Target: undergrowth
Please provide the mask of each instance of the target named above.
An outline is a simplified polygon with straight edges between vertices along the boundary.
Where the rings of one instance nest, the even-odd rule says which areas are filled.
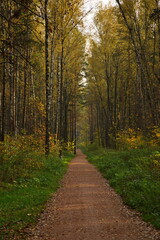
[[[102,148],[98,148],[93,145],[85,149],[85,152],[88,156],[89,161],[95,165],[98,168],[105,178],[109,180],[110,185],[115,189],[117,193],[121,195],[124,202],[134,209],[135,209],[142,213],[142,216],[144,220],[153,224],[156,228],[160,228],[160,152],[156,149],[132,149],[123,151],[107,150]]]
[[[44,207],[44,204],[57,189],[63,176],[66,171],[69,160],[73,157],[73,154],[65,152],[63,158],[59,160],[56,148],[47,158],[44,154],[41,147],[37,148],[38,142],[33,144],[32,144],[31,140],[21,139],[22,143],[19,140],[19,144],[11,140],[6,142],[0,155],[0,163],[1,161],[0,171],[0,240],[7,240],[16,238],[17,239],[26,239],[24,232],[27,227],[36,222],[38,216]]]

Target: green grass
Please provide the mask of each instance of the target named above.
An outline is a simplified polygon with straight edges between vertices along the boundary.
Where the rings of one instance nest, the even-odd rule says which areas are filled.
[[[160,228],[160,168],[154,165],[154,155],[156,156],[158,151],[151,149],[138,149],[123,151],[119,151],[99,149],[95,147],[91,147],[85,150],[85,152],[88,156],[89,161],[95,165],[100,171],[105,178],[109,180],[110,185],[115,189],[117,193],[121,195],[124,202],[134,209],[140,211],[144,220],[153,224],[156,228]]]
[[[0,183],[0,240],[8,239],[12,239],[17,236],[21,239],[26,239],[24,235],[24,229],[32,224],[36,222],[38,216],[44,207],[44,205],[50,197],[57,189],[59,187],[60,181],[66,171],[69,160],[74,156],[70,154],[65,154],[64,158],[60,160],[53,155],[49,155],[46,159],[44,155],[40,157],[39,161],[43,167],[41,167],[36,169],[30,170],[30,174],[25,177],[18,178],[12,183]]]

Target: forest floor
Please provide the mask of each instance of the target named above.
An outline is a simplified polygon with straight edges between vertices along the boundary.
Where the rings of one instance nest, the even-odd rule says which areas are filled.
[[[97,169],[86,160],[86,156],[78,149],[77,155],[71,162],[67,173],[63,180],[63,185],[48,203],[38,222],[37,226],[30,231],[28,239],[33,240],[90,240],[160,240],[160,231],[155,229],[151,226],[140,219],[140,214],[124,205],[120,196],[116,194],[114,190],[110,187],[108,183],[97,170]]]

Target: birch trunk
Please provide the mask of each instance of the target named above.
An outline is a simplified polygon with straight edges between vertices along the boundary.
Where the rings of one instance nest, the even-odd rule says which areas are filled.
[[[45,154],[48,155],[50,151],[49,132],[49,118],[50,102],[50,95],[49,97],[50,92],[49,85],[50,87],[49,80],[49,62],[48,45],[49,36],[48,27],[48,15],[47,10],[48,4],[48,0],[45,0],[45,65],[46,71],[45,69],[46,86],[46,122],[45,120],[46,124],[45,141]]]

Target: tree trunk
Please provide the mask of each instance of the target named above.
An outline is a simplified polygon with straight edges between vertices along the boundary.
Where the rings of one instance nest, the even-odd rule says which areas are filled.
[[[50,95],[49,97],[50,91],[49,86],[50,88],[49,79],[49,62],[48,45],[49,36],[48,25],[48,15],[47,10],[48,4],[48,0],[45,0],[45,68],[46,86],[46,122],[45,120],[46,124],[45,141],[45,154],[48,155],[50,151],[49,131],[49,127],[50,121],[49,123],[50,107]]]
[[[22,130],[25,130],[26,123],[25,125],[26,121],[26,105],[27,91],[27,69],[28,71],[27,66],[27,64],[25,64],[24,69],[24,80],[23,95],[23,106],[22,121]]]
[[[59,142],[60,144],[59,157],[62,158],[62,150],[63,134],[63,71],[64,51],[63,40],[61,44],[61,49],[60,64],[60,91],[59,106],[60,110],[59,117]]]
[[[6,72],[5,59],[3,59],[4,63],[3,64],[3,72],[2,87],[1,102],[1,114],[0,129],[0,141],[4,142],[2,141],[4,141],[5,133],[5,95],[6,79]],[[3,57],[4,55],[5,49],[3,46]]]

